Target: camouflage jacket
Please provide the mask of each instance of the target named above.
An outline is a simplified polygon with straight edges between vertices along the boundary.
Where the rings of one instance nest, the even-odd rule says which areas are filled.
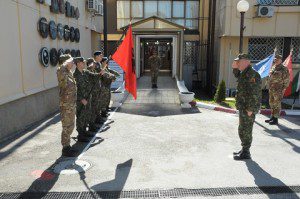
[[[82,73],[76,68],[75,73],[74,71],[74,76],[76,80],[77,84],[77,100],[78,102],[84,99],[88,100],[91,96],[92,90],[94,87],[93,85],[98,81],[100,77],[99,73],[93,73],[85,69],[84,69]]]
[[[157,56],[151,56],[148,61],[148,64],[149,62],[151,72],[156,73],[158,73],[161,66],[161,59]]]
[[[261,84],[262,84],[260,75],[250,66],[249,66],[242,72],[237,69],[233,69],[234,74],[237,79],[238,84],[237,87],[236,106],[238,110],[242,110],[251,111],[255,114],[259,112],[261,101],[262,96],[261,89]]]
[[[117,78],[116,77],[113,73],[115,73],[119,75],[116,71],[106,68],[104,73],[102,77],[101,75],[101,82],[103,87],[105,87],[110,88],[112,81],[113,81]],[[102,70],[103,66],[102,67],[100,63],[95,64],[97,65],[96,70],[100,72]]]
[[[92,93],[98,93],[100,91],[101,85],[101,78],[100,78],[95,81],[90,82],[93,84],[94,84],[96,85],[92,85],[93,89]],[[100,71],[98,72],[95,67],[95,69],[93,69],[89,67],[86,69],[93,73],[99,73]]]
[[[68,70],[65,66],[59,66],[57,69],[57,74],[59,90],[60,102],[60,106],[74,106],[76,105],[77,93],[76,81],[74,77],[73,76],[72,72]]]
[[[289,70],[284,65],[280,64],[281,65],[274,65],[271,69],[269,79],[269,89],[275,91],[282,91],[288,87],[290,79],[289,78]]]

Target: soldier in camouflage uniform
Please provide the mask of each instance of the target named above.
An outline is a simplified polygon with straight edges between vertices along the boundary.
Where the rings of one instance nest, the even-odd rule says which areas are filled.
[[[236,160],[251,159],[250,150],[251,145],[252,141],[252,134],[253,126],[255,119],[255,114],[259,113],[261,98],[262,97],[261,90],[261,78],[259,74],[252,68],[250,64],[249,55],[245,54],[240,54],[235,60],[232,65],[234,74],[237,79],[238,84],[237,87],[236,106],[239,111],[239,125],[238,129],[242,147],[241,151],[234,153],[234,159]]]
[[[77,67],[74,73],[74,76],[76,80],[77,84],[77,105],[76,118],[77,116],[76,123],[76,128],[79,134],[78,139],[78,141],[83,142],[89,142],[89,138],[94,136],[94,134],[93,133],[86,130],[87,126],[91,119],[91,97],[92,89],[93,89],[92,85],[96,84],[96,83],[102,74],[103,73],[93,73],[85,69],[84,70],[85,65],[84,62],[85,62],[84,58],[80,57],[74,58]]]
[[[76,82],[70,69],[74,66],[73,59],[70,55],[61,55],[59,58],[60,65],[57,69],[57,74],[59,90],[60,102],[61,117],[62,127],[63,128],[61,138],[61,143],[63,147],[62,152],[62,156],[75,157],[77,152],[71,148],[70,143],[70,137],[74,129],[75,121],[76,106],[77,92]]]
[[[272,66],[269,77],[269,102],[272,112],[272,114],[271,119],[264,121],[272,125],[277,125],[278,123],[278,119],[280,115],[281,109],[281,102],[285,91],[289,84],[289,72],[287,68],[283,65],[282,64],[282,56],[280,55],[276,55],[274,61],[275,64]]]
[[[101,89],[102,83],[100,79],[100,84],[98,88],[97,86],[97,93],[98,91],[96,106],[97,107],[96,112],[96,121],[95,119],[96,124],[101,125],[102,125],[104,121],[101,117],[101,104],[102,100],[101,95]],[[103,56],[103,55],[101,51],[97,51],[95,52],[94,53],[94,59],[96,63],[95,64],[95,70],[96,72],[100,72],[102,70],[101,63]],[[108,76],[108,74],[105,75]]]
[[[157,81],[159,73],[159,70],[161,66],[161,60],[158,56],[156,51],[154,51],[152,56],[150,57],[148,61],[150,65],[151,77],[152,88],[157,88]]]
[[[105,57],[104,57],[101,62],[102,69],[110,76],[103,76],[102,78],[101,97],[101,101],[100,105],[101,111],[101,116],[104,117],[108,117],[109,103],[110,105],[111,95],[111,83],[117,79],[115,78],[120,76],[118,72],[109,68],[108,63],[108,59]]]

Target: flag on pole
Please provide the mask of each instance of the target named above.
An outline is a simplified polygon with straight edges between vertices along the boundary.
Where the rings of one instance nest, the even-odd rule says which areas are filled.
[[[291,91],[291,94],[293,94],[299,91],[300,89],[300,74],[299,76],[300,70],[293,79]]]
[[[131,24],[128,29],[125,37],[123,41],[114,54],[113,53],[112,59],[121,66],[125,73],[125,88],[129,93],[133,95],[134,99],[138,98],[137,97],[136,82],[136,77],[134,63],[133,44],[132,33],[132,29]]]
[[[292,64],[292,49],[290,53],[290,54],[286,59],[283,64],[285,66],[288,68],[290,76],[290,82],[288,87],[285,92],[284,96],[288,96],[292,94],[293,77]]]
[[[258,72],[260,74],[261,78],[265,78],[265,77],[269,76],[269,73],[272,66],[275,55],[275,51],[274,53],[261,61],[253,66],[254,70]]]

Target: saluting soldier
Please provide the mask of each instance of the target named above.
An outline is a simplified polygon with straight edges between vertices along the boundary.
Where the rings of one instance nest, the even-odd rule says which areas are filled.
[[[99,111],[99,105],[98,100],[100,92],[101,80],[100,78],[93,82],[92,81],[93,86],[92,84],[93,89],[91,95],[92,95],[91,100],[91,119],[89,123],[89,130],[92,131],[97,131],[100,127],[100,125],[96,123],[97,111],[98,109]],[[90,72],[97,73],[96,68],[96,63],[94,59],[92,58],[88,58],[87,61],[87,68]]]
[[[250,149],[252,141],[252,134],[253,126],[255,119],[255,115],[259,112],[262,94],[261,93],[261,78],[259,74],[254,70],[250,64],[250,59],[248,54],[239,54],[232,64],[234,74],[237,79],[237,87],[236,106],[239,111],[239,124],[238,131],[242,146],[242,150],[234,153],[234,159],[236,160],[251,159]]]
[[[161,59],[158,57],[157,52],[158,51],[153,51],[153,55],[150,57],[148,61],[150,65],[151,77],[152,88],[157,88],[157,81],[159,73],[159,72],[161,65]]]
[[[102,90],[100,91],[104,92],[101,96],[102,101],[101,106],[101,116],[104,117],[108,117],[109,106],[111,98],[111,85],[116,79],[116,78],[120,76],[120,74],[116,71],[109,68],[108,62],[108,58],[104,57],[101,62],[101,66],[104,71],[110,76],[103,76],[102,79]]]
[[[289,78],[289,72],[287,68],[282,63],[282,56],[280,55],[276,55],[274,60],[274,64],[271,69],[269,77],[269,102],[272,112],[271,118],[270,119],[265,121],[265,122],[270,124],[271,125],[277,125],[278,123],[278,118],[280,117],[281,107],[281,102],[284,95],[285,91],[289,84],[290,79]]]
[[[71,71],[72,67],[74,66],[73,59],[69,54],[59,56],[59,61],[60,65],[57,69],[57,74],[59,90],[61,118],[62,126],[61,143],[63,147],[62,152],[63,156],[71,157],[75,157],[78,152],[71,148],[70,143],[70,137],[74,129],[75,123],[76,103],[77,95],[77,91],[76,82]]]
[[[94,136],[94,133],[91,132],[86,130],[89,123],[91,119],[91,101],[92,85],[95,84],[102,74],[103,73],[93,73],[85,69],[85,61],[83,57],[75,57],[74,60],[76,64],[76,69],[74,73],[74,76],[76,80],[77,84],[77,105],[76,118],[77,116],[76,123],[76,127],[79,134],[78,137],[78,141],[83,142],[89,142],[89,138]]]

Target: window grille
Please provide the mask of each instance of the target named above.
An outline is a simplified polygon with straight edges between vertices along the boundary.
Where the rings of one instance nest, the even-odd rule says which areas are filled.
[[[299,0],[257,0],[257,3],[263,5],[272,5],[277,6],[286,5],[284,6],[289,5],[300,5],[300,4]]]
[[[296,37],[298,38],[292,38],[291,40],[291,44],[293,47],[293,62],[296,63],[300,63],[300,37]]]

